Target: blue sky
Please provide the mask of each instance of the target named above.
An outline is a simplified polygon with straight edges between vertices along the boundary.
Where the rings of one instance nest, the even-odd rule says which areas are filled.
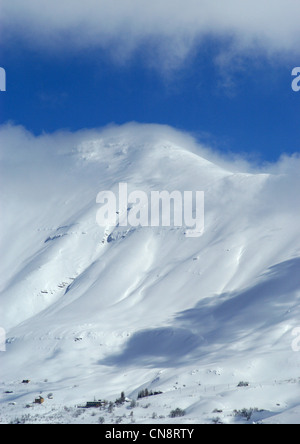
[[[23,126],[37,135],[62,129],[74,131],[84,128],[102,127],[111,123],[122,124],[130,121],[166,124],[193,134],[196,138],[221,151],[239,153],[261,161],[275,161],[284,153],[300,152],[300,128],[298,122],[300,106],[300,95],[291,90],[291,70],[300,64],[300,56],[291,45],[279,50],[270,37],[259,45],[247,44],[239,46],[227,31],[220,35],[206,34],[197,42],[175,54],[172,29],[167,37],[163,36],[164,43],[160,47],[159,35],[148,34],[142,37],[133,33],[130,37],[112,20],[113,37],[123,39],[122,45],[113,42],[103,43],[103,37],[95,35],[92,41],[86,40],[83,29],[79,45],[75,40],[70,27],[69,44],[62,41],[67,31],[62,32],[55,22],[48,32],[39,28],[39,17],[28,13],[28,28],[17,26],[21,18],[13,16],[18,33],[4,21],[4,30],[8,30],[9,38],[2,37],[0,65],[5,68],[7,76],[7,93],[0,93],[1,123],[11,122]],[[35,36],[29,36],[29,25],[37,28]],[[124,42],[127,36],[131,43],[129,48]],[[35,43],[41,33],[41,42]]]

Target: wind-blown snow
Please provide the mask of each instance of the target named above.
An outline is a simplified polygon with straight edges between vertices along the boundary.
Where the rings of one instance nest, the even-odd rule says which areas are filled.
[[[102,415],[108,423],[117,417],[105,412],[92,417],[87,410],[78,417],[75,407],[94,399],[116,400],[122,390],[133,399],[142,388],[163,391],[161,395],[142,400],[134,412],[136,422],[175,422],[167,416],[174,407],[186,409],[186,415],[179,420],[186,423],[211,422],[217,415],[224,423],[241,421],[233,410],[257,408],[251,420],[267,422],[300,422],[299,387],[299,354],[292,350],[292,330],[300,325],[300,262],[298,157],[284,159],[264,172],[237,172],[237,165],[217,158],[195,143],[191,137],[166,127],[130,124],[97,131],[84,131],[74,134],[60,133],[35,137],[18,127],[8,126],[1,127],[1,215],[0,326],[5,329],[7,338],[6,352],[0,353],[0,417],[4,423],[30,413],[31,422],[94,422]],[[104,190],[117,190],[119,182],[127,182],[131,188],[146,191],[205,191],[205,234],[198,238],[186,238],[184,228],[101,228],[96,224],[97,194]],[[47,399],[43,405],[24,409],[41,393],[46,397],[51,391],[54,400]],[[131,422],[130,411],[124,406],[115,409],[115,416],[127,415],[122,422]],[[236,388],[240,381],[250,382],[248,387]],[[21,384],[23,379],[31,379],[30,385]],[[143,409],[149,402],[152,408]]]

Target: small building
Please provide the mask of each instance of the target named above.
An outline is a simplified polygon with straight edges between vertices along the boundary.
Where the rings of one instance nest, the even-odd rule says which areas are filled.
[[[39,398],[36,398],[34,402],[36,403],[34,404],[43,404],[45,400],[44,399],[43,397],[39,396]]]
[[[30,380],[24,380],[23,379],[22,384],[29,384],[30,382]]]
[[[99,408],[103,406],[104,404],[104,402],[100,400],[99,401],[87,402],[85,408]]]

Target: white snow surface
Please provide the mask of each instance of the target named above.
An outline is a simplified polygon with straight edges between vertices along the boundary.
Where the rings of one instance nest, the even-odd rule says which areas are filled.
[[[299,174],[290,169],[275,168],[273,172],[247,172],[228,162],[210,158],[207,151],[187,135],[163,126],[130,124],[123,126],[72,134],[66,132],[35,137],[18,126],[1,127],[1,146],[0,209],[1,213],[0,326],[6,330],[6,352],[0,352],[0,418],[2,423],[18,422],[45,423],[97,423],[101,419],[107,423],[172,423],[189,424],[218,422],[229,423],[300,423],[300,354],[292,350],[293,329],[300,326],[300,273]],[[96,195],[103,190],[117,191],[119,182],[126,182],[131,190],[205,191],[205,232],[201,238],[185,237],[185,227],[100,228],[96,222]],[[163,393],[139,400],[137,406],[131,409],[128,402],[112,411],[77,408],[94,399],[114,401],[123,390],[129,399],[136,399],[139,391],[146,388]],[[185,410],[185,416],[173,419],[168,414],[177,407]],[[234,411],[255,409],[250,420]],[[43,405],[31,404],[40,395],[46,399]],[[237,387],[241,381],[249,383],[247,387]],[[299,160],[289,159],[292,166]],[[21,384],[27,378],[30,384]]]

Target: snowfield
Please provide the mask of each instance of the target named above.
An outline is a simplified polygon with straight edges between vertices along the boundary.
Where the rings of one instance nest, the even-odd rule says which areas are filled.
[[[73,134],[65,132],[35,137],[21,128],[10,125],[1,127],[0,208],[1,213],[0,326],[6,333],[6,352],[0,352],[0,423],[144,423],[148,424],[247,423],[300,423],[300,352],[293,351],[294,329],[300,326],[300,186],[298,157],[284,159],[260,172],[245,168],[244,164],[223,159],[200,146],[189,136],[164,126],[129,124],[95,131],[83,131]],[[203,237],[191,238],[185,237],[185,227],[99,227],[96,222],[98,192],[106,190],[116,191],[120,182],[127,183],[131,190],[205,191],[205,231]],[[83,409],[88,401],[107,400],[101,408]],[[137,399],[139,392],[146,388],[160,394]],[[113,402],[125,391],[126,402],[118,405]],[[183,416],[173,418],[170,413],[181,408]],[[41,405],[33,403],[40,395],[46,401]]]

